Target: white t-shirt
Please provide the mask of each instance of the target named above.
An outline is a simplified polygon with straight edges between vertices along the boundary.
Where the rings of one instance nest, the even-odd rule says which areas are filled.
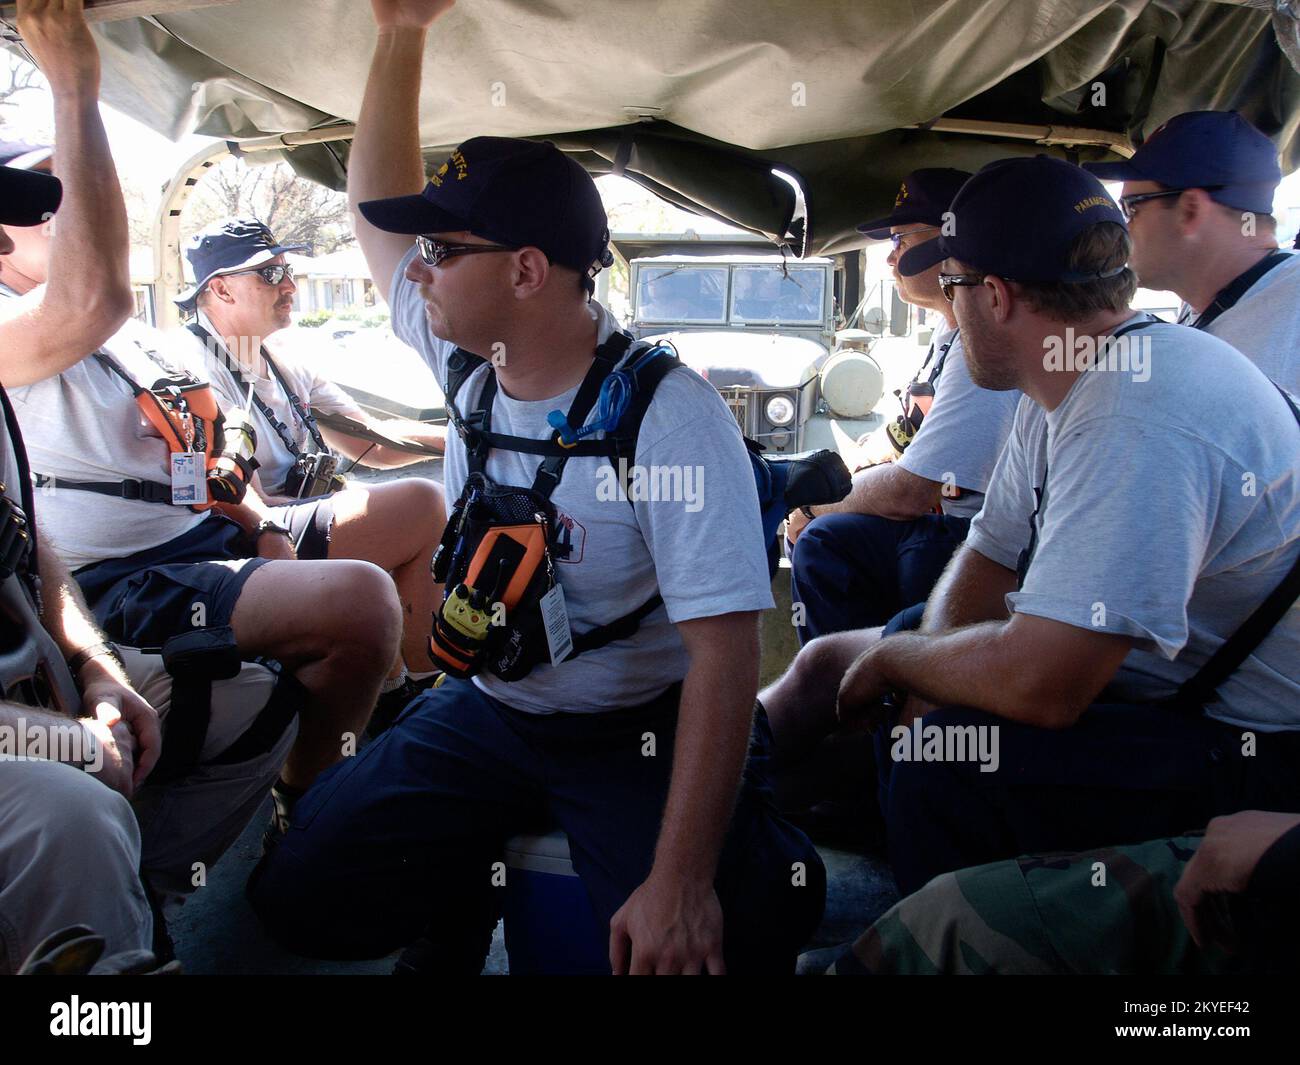
[[[942,499],[943,513],[960,517],[973,517],[981,508],[988,482],[1009,431],[1020,395],[1018,391],[995,392],[978,387],[971,379],[958,329],[947,329],[932,341],[938,351],[949,345],[929,411],[915,437],[897,461],[901,467],[918,476],[965,489],[960,499]]]
[[[1026,396],[966,544],[1010,570],[1029,541],[1032,514],[1039,537],[1023,588],[1007,597],[1009,608],[1087,629],[1133,636],[1137,639],[1105,697],[1141,702],[1169,696],[1203,664],[1282,580],[1300,552],[1300,428],[1277,388],[1241,354],[1209,334],[1173,325],[1155,325],[1127,336],[1150,338],[1149,380],[1128,373],[1094,369],[1081,374],[1060,406],[1048,414]],[[1210,716],[1261,731],[1300,727],[1300,609],[1293,608],[1222,687]],[[1047,469],[1045,499],[1039,510],[1037,496]]]
[[[58,480],[102,482],[130,479],[170,484],[169,447],[145,420],[126,383],[91,355],[56,376],[10,391],[33,473],[55,477],[55,484],[37,491],[42,531],[71,569],[157,547],[190,531],[208,516],[185,507],[116,498],[92,492],[58,487]],[[130,318],[104,347],[125,371],[146,388],[164,374],[147,352],[176,367],[181,357],[167,336]],[[0,299],[0,314],[11,314],[41,295],[39,287],[25,297]]]
[[[1235,305],[1211,321],[1205,331],[1228,342],[1255,363],[1265,374],[1294,395],[1300,394],[1300,254],[1291,254],[1283,263],[1271,269],[1251,286]],[[1180,323],[1192,325],[1198,317],[1184,303],[1179,318]]]
[[[223,410],[244,408],[248,399],[248,382],[252,380],[256,396],[271,410],[299,453],[317,450],[305,422],[293,407],[284,389],[261,359],[256,371],[242,371],[242,379],[232,368],[237,362],[223,358],[213,358],[205,346],[188,330],[183,330],[188,354],[185,365],[197,375],[212,382]],[[348,393],[322,376],[296,356],[276,350],[273,344],[267,344],[272,359],[292,391],[305,405],[327,413],[339,413],[358,420],[364,420],[364,412]],[[263,488],[274,494],[281,493],[296,456],[264,414],[254,404],[251,418],[257,437],[256,457]]]
[[[580,633],[615,620],[645,603],[658,590],[665,604],[643,620],[634,636],[590,651],[556,667],[541,665],[519,682],[507,683],[487,673],[474,678],[479,688],[515,708],[530,712],[598,712],[634,706],[649,701],[686,675],[688,659],[675,623],[734,612],[766,610],[773,605],[753,474],[736,421],[717,392],[694,372],[683,367],[670,372],[659,384],[640,429],[635,462],[643,469],[677,471],[677,499],[630,502],[608,495],[610,463],[602,457],[571,458],[553,495],[569,556],[556,564],[573,632]],[[392,285],[392,319],[397,336],[417,350],[444,384],[452,344],[431,335],[417,287],[403,276],[415,248],[396,269]],[[551,436],[546,414],[557,409],[567,413],[577,387],[562,395],[536,402],[517,401],[499,390],[491,413],[493,432],[542,439]],[[487,461],[486,475],[496,483],[531,486],[541,458],[494,448]],[[458,497],[468,474],[466,448],[454,432],[448,438],[444,472],[449,507]],[[463,415],[472,412],[488,371],[484,364],[466,382],[455,399]],[[598,317],[598,343],[617,330],[613,316],[593,301]]]

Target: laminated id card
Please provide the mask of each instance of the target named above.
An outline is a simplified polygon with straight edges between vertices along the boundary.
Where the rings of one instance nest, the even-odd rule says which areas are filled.
[[[182,452],[170,454],[170,467],[172,499],[172,505],[199,505],[208,503],[206,477],[206,468],[203,454],[194,452]]]
[[[541,598],[540,604],[552,667],[557,666],[566,659],[573,649],[572,636],[563,594],[562,588],[558,583]]]

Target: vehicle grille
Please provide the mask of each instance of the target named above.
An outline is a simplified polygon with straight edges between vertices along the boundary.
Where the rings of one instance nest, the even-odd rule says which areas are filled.
[[[738,386],[719,389],[721,395],[736,419],[743,434],[749,435],[751,431],[750,424],[750,404],[752,393],[748,388]]]

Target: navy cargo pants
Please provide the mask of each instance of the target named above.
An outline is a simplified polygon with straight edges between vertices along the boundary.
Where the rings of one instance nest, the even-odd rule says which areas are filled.
[[[798,628],[801,643],[829,633],[883,625],[898,612],[926,599],[955,550],[965,539],[970,522],[967,518],[933,514],[910,521],[897,521],[873,515],[829,514],[812,520],[796,541],[792,556],[792,600],[804,606],[804,624]]]
[[[1260,732],[1205,717],[1199,709],[1180,709],[1159,703],[1095,703],[1069,728],[1051,729],[1023,724],[966,707],[942,707],[919,718],[913,728],[934,729],[932,754],[906,734],[893,735],[894,718],[874,734],[880,802],[886,821],[890,859],[901,894],[909,895],[940,874],[1027,854],[1086,850],[1202,831],[1212,817],[1248,809],[1300,812],[1300,731]],[[885,626],[885,636],[919,627],[924,605],[900,613]],[[996,767],[986,772],[970,752],[982,730],[986,751],[997,750]]]
[[[272,935],[290,949],[312,956],[375,958],[423,937],[448,972],[479,973],[501,906],[503,888],[494,884],[492,864],[502,860],[505,840],[518,833],[560,826],[568,835],[573,863],[600,920],[606,924],[650,871],[669,783],[680,687],[643,706],[607,713],[535,715],[514,710],[465,681],[450,681],[414,700],[389,732],[325,773],[297,805],[290,830],[249,882],[249,899]],[[795,958],[821,920],[826,871],[808,838],[777,816],[766,777],[770,731],[761,713],[755,722],[747,766],[714,884],[724,913],[724,952],[729,972],[793,972]],[[647,757],[647,734],[653,734],[654,754]]]

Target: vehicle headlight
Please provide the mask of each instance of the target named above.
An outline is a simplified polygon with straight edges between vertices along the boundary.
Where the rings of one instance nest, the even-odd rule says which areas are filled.
[[[785,395],[775,395],[767,403],[765,409],[766,417],[772,424],[780,426],[789,424],[795,417],[795,406],[791,398]]]

